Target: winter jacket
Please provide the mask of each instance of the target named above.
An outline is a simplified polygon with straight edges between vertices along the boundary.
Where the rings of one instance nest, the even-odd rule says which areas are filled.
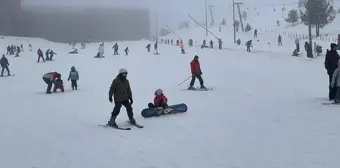
[[[99,54],[100,53],[104,53],[104,47],[100,46],[98,49]]]
[[[0,61],[0,65],[3,67],[5,67],[9,65],[8,59],[6,57],[2,57]]]
[[[68,80],[72,79],[70,80],[79,80],[79,76],[78,71],[74,70],[76,71],[70,71],[68,79]]]
[[[191,73],[197,75],[201,74],[201,70],[199,61],[197,60],[193,60],[193,62],[192,60],[190,64],[191,66]]]
[[[38,56],[43,56],[43,54],[42,50],[39,49],[37,52]]]
[[[340,87],[340,68],[337,68],[334,72],[332,76],[331,86],[334,87],[335,87],[335,85],[338,87]],[[338,62],[338,67],[340,67],[340,59]]]
[[[167,98],[164,94],[159,95],[155,96],[154,100],[154,104],[156,107],[160,107],[167,106],[168,99]]]
[[[337,52],[338,51],[332,50],[331,50],[327,52],[325,58],[325,68],[330,76],[331,75],[332,75],[336,68],[338,68],[338,64],[339,56]]]
[[[182,42],[180,45],[181,50],[182,49],[184,49],[184,44]]]
[[[56,78],[58,73],[56,72],[50,72],[46,74],[43,76],[43,78],[48,79],[52,81],[52,80],[56,80],[54,79]]]
[[[118,75],[112,82],[109,92],[109,96],[111,97],[114,96],[114,100],[115,102],[119,102],[131,99],[132,98],[132,94],[130,86],[128,79],[120,79],[122,78]]]
[[[62,79],[58,78],[57,80],[56,78],[55,85],[60,86],[64,85],[63,84],[63,83]]]

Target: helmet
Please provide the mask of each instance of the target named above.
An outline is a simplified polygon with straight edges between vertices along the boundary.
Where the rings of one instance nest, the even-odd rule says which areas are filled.
[[[71,69],[75,69],[75,66],[72,66]]]
[[[119,70],[119,74],[127,74],[128,72],[126,69],[122,68]]]
[[[155,95],[160,95],[164,92],[160,89],[157,89],[155,92]]]

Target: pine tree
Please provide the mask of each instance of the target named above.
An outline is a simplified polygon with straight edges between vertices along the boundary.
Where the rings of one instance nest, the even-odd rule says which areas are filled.
[[[321,28],[330,23],[335,19],[336,13],[336,12],[334,8],[331,4],[332,4],[332,1],[330,0],[309,0],[304,3],[304,10],[300,10],[300,15],[302,22],[306,25],[308,25],[309,19],[308,12],[309,14],[308,4],[309,6],[308,2],[310,3],[311,7],[310,11],[311,15],[311,24],[314,28],[319,21],[319,24]]]
[[[288,14],[288,18],[285,19],[286,22],[291,23],[293,24],[291,25],[295,25],[296,22],[298,22],[299,16],[298,15],[298,11],[294,9],[290,10]]]
[[[250,32],[248,31],[252,30],[252,28],[248,22],[245,28],[245,32]]]

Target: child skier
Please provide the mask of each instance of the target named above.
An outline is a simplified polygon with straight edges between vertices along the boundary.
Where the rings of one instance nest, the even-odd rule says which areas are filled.
[[[68,81],[71,80],[71,84],[72,90],[77,90],[77,81],[79,80],[79,76],[78,72],[73,65],[71,68],[71,70],[69,74]]]
[[[332,88],[336,87],[337,88],[335,99],[334,99],[336,104],[339,104],[340,102],[340,60],[338,60],[338,67],[334,72],[332,76],[331,86]]]
[[[154,104],[150,103],[148,105],[149,108],[163,107],[167,107],[168,106],[167,102],[168,100],[166,96],[164,95],[162,90],[161,89],[157,89],[155,92]]]
[[[54,94],[57,90],[58,89],[60,89],[62,93],[63,91],[64,93],[64,88],[62,78],[61,80],[61,75],[59,74],[56,79],[54,83],[55,84],[53,90]]]

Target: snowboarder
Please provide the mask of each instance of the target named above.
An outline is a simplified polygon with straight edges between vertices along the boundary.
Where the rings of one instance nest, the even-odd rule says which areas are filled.
[[[72,90],[77,90],[77,82],[79,79],[79,74],[75,67],[73,66],[72,65],[71,70],[69,74],[68,81],[72,80],[71,81],[71,84]]]
[[[38,62],[37,60],[38,64],[40,62],[40,58],[42,58],[43,62],[45,62],[45,59],[44,59],[42,50],[39,48],[37,52],[38,56]]]
[[[115,106],[112,113],[111,112],[111,117],[107,125],[113,127],[118,127],[118,126],[115,121],[117,116],[119,115],[122,105],[125,107],[131,124],[136,124],[136,122],[134,118],[133,117],[133,110],[131,105],[133,104],[132,93],[131,89],[130,84],[127,78],[128,71],[123,68],[119,70],[119,74],[117,76],[112,82],[109,92],[109,101],[112,103],[114,100]],[[114,99],[111,99],[113,95]]]
[[[202,72],[200,66],[199,58],[197,54],[195,54],[195,56],[193,60],[191,61],[190,65],[191,67],[192,79],[190,83],[190,85],[188,89],[190,90],[194,90],[196,89],[193,87],[196,79],[197,77],[200,83],[201,88],[203,89],[207,88],[204,86],[204,82],[201,76],[202,74]]]
[[[148,52],[150,52],[151,46],[151,44],[148,44],[146,47]]]
[[[53,92],[56,93],[57,89],[60,89],[62,93],[63,91],[64,93],[64,87],[63,82],[61,78],[61,75],[59,74],[56,79],[54,83],[54,85]]]
[[[162,107],[164,108],[168,106],[167,101],[168,103],[168,100],[166,96],[164,95],[162,90],[161,89],[157,89],[155,92],[154,105],[153,103],[149,103],[148,106],[150,108]]]
[[[3,53],[1,60],[0,58],[0,64],[2,68],[1,73],[2,78],[4,75],[3,75],[5,68],[9,77],[11,75],[10,72],[9,67],[8,69],[9,64],[8,60]]]
[[[129,49],[127,46],[124,51],[125,51],[126,55],[128,55]]]
[[[336,88],[336,93],[334,99],[336,104],[339,104],[340,102],[340,60],[338,60],[338,67],[334,72],[332,75],[331,86],[333,88],[337,87]]]
[[[62,75],[57,72],[50,72],[48,73],[47,73],[42,77],[45,82],[48,86],[47,87],[46,94],[51,94],[52,85],[55,81],[55,79],[59,77],[60,78],[61,76]]]
[[[329,77],[329,101],[334,100],[337,90],[336,92],[337,87],[331,87],[332,80],[332,76],[334,72],[338,67],[338,61],[340,56],[339,55],[336,50],[337,49],[337,45],[334,43],[333,42],[330,46],[331,48],[329,51],[328,49],[325,58],[325,68]]]
[[[154,46],[155,53],[153,54],[159,54],[158,51],[158,43],[157,41],[154,45]]]
[[[103,45],[100,45],[98,49],[98,53],[97,55],[98,59],[99,57],[103,57],[104,52],[104,48]]]
[[[71,54],[77,54],[79,52],[77,51],[79,50],[75,49],[72,51],[68,53]]]

